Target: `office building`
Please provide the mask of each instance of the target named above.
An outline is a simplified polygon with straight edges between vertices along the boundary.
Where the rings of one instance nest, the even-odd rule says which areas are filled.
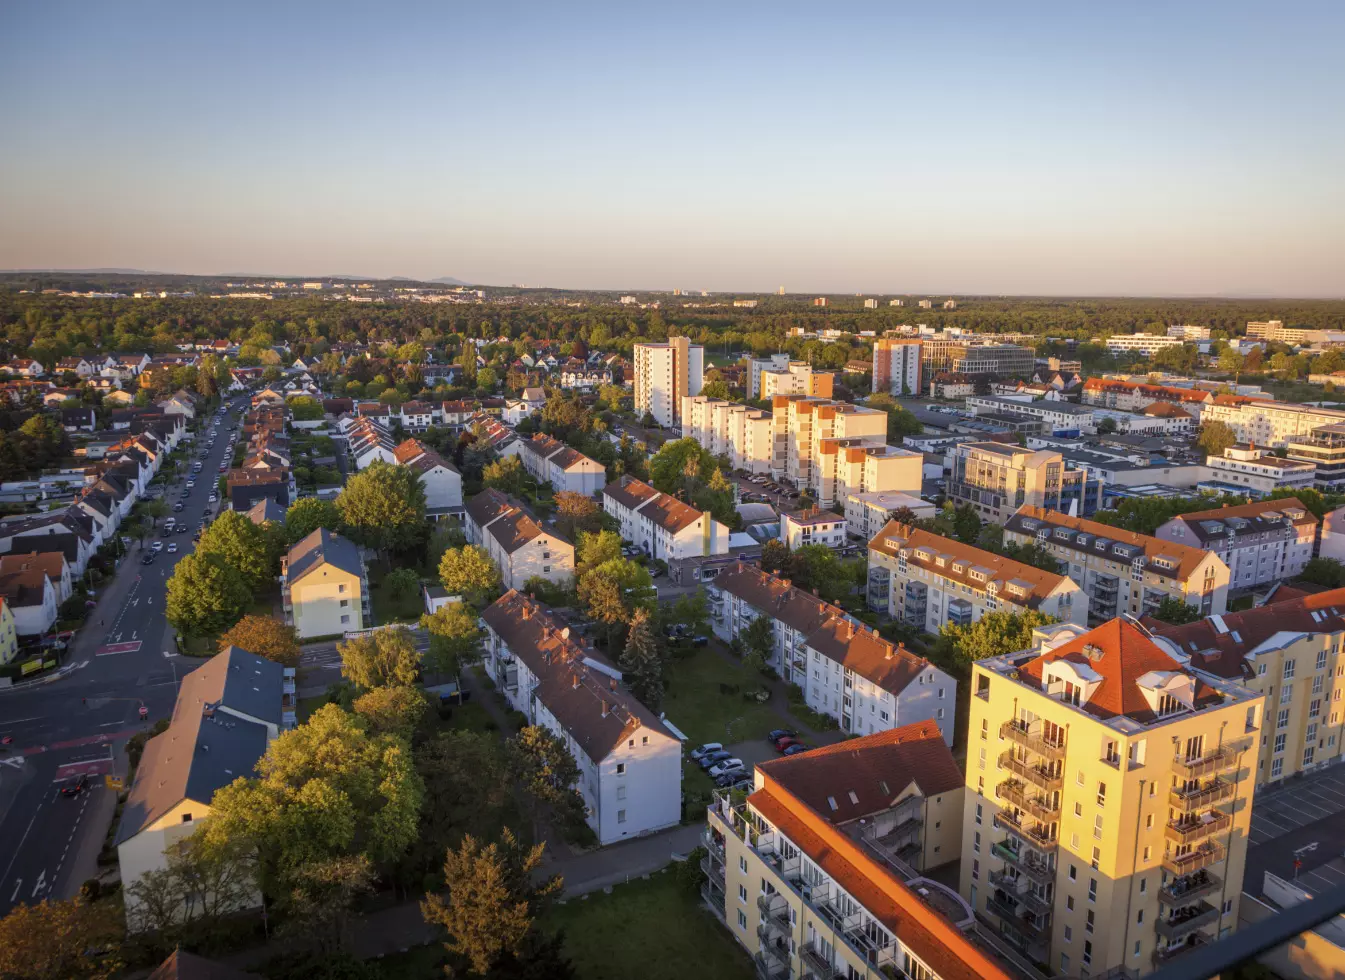
[[[1299,575],[1312,556],[1318,521],[1297,499],[1291,497],[1184,514],[1173,518],[1158,528],[1156,537],[1215,553],[1230,570],[1230,589],[1243,589],[1282,581]]]
[[[921,341],[917,339],[889,338],[879,338],[874,342],[872,370],[872,391],[896,395],[919,395],[921,391]]]
[[[1139,353],[1147,356],[1151,356],[1164,349],[1181,346],[1185,341],[1180,337],[1139,333],[1124,335],[1116,335],[1108,338],[1105,342],[1109,354],[1124,354]]]
[[[1315,468],[1312,486],[1324,492],[1337,493],[1345,489],[1345,422],[1315,427],[1308,435],[1289,439],[1286,445],[1288,459],[1313,464]]]
[[[948,370],[955,374],[968,375],[994,375],[998,377],[1031,378],[1035,365],[1035,352],[1033,348],[1006,343],[984,343],[973,345],[953,345],[948,352]]]
[[[924,632],[937,634],[945,624],[968,626],[990,612],[1020,613],[1029,609],[1082,625],[1087,622],[1089,596],[1068,576],[1050,572],[893,520],[869,544],[868,605]]]
[[[1037,629],[1034,649],[976,661],[972,667],[961,893],[1027,956],[1063,976],[1143,975],[1235,930],[1250,828],[1251,802],[1263,728],[1264,696],[1233,682],[1194,672],[1158,645],[1140,625],[1121,617],[1088,631],[1065,623]]]
[[[1095,432],[1094,414],[1091,408],[1063,401],[1047,400],[1027,400],[1023,398],[973,394],[966,397],[965,405],[975,415],[1012,415],[1040,421],[1044,434],[1087,433]]]
[[[1060,453],[1047,450],[1030,450],[1016,445],[991,442],[968,442],[951,447],[952,470],[947,480],[947,498],[955,504],[971,504],[983,520],[1001,525],[1024,505],[1061,511],[1066,474],[1064,460]]]
[[[704,347],[691,345],[687,337],[671,337],[665,344],[635,344],[633,351],[633,374],[634,408],[638,415],[651,414],[659,425],[670,429],[680,424],[682,397],[698,395],[703,385],[704,365]]]
[[[1208,326],[1188,325],[1168,325],[1167,336],[1178,338],[1185,342],[1209,341],[1211,337],[1211,330]]]
[[[1122,615],[1139,616],[1155,614],[1166,597],[1197,609],[1203,617],[1225,613],[1230,572],[1218,556],[1197,548],[1036,507],[1024,506],[1004,523],[1004,543],[1039,546],[1061,562],[1060,571],[1080,586],[1089,597],[1089,618],[1096,623]]]
[[[1317,464],[1301,460],[1283,459],[1267,450],[1244,445],[1236,445],[1225,449],[1223,456],[1208,456],[1205,463],[1211,472],[1210,482],[1200,484],[1201,488],[1256,497],[1263,497],[1277,490],[1296,490],[1315,487]]]

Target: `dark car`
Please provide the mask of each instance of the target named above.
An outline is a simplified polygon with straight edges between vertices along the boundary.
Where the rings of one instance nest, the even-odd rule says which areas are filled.
[[[708,770],[713,766],[725,760],[734,757],[731,752],[725,750],[721,750],[706,755],[697,760],[702,769]]]
[[[185,523],[177,526],[175,530],[176,534],[183,534],[189,532],[189,527]]]
[[[786,748],[782,754],[785,756],[791,756],[808,751],[808,747],[800,743],[795,743]]]
[[[86,773],[69,779],[62,785],[60,792],[64,796],[77,796],[89,786],[89,777]]]
[[[789,738],[795,738],[797,734],[794,730],[777,729],[771,731],[767,736],[768,741],[775,743],[782,739]]]
[[[707,636],[702,635],[698,635],[691,638],[690,642],[693,647],[704,647],[708,645],[709,640]]]
[[[736,769],[724,773],[715,779],[715,785],[720,788],[727,788],[746,779],[750,782],[750,777],[745,777],[743,769]]]
[[[185,504],[180,501],[173,505],[173,512],[182,512],[185,508]]]
[[[155,558],[155,552],[148,552],[141,557],[141,565],[148,565],[153,563]]]

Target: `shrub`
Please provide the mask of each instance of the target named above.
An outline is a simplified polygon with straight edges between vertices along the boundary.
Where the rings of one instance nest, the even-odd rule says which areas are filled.
[[[705,858],[709,851],[703,846],[698,846],[687,855],[685,860],[673,863],[673,872],[679,887],[689,896],[697,896],[707,876],[700,868],[701,861]]]

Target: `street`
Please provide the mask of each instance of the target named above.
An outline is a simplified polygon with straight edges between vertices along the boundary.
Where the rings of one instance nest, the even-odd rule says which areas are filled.
[[[102,588],[98,604],[72,642],[65,663],[74,669],[58,680],[0,691],[0,736],[11,736],[15,742],[0,757],[0,917],[18,903],[70,897],[95,870],[93,863],[105,835],[113,801],[102,779],[104,772],[124,775],[125,761],[117,756],[120,743],[172,713],[179,677],[201,662],[176,656],[164,616],[165,583],[177,559],[194,549],[189,535],[147,539],[143,548],[133,547],[114,578]],[[200,520],[229,440],[223,427],[183,512],[173,515],[194,525]],[[141,565],[140,558],[156,539],[178,543],[179,554],[160,553],[152,565]],[[82,773],[90,776],[88,788],[73,796],[62,796],[59,784]],[[208,437],[208,420],[192,445],[193,450]],[[179,490],[171,485],[164,499],[177,500]],[[147,719],[138,717],[141,703],[148,709]]]

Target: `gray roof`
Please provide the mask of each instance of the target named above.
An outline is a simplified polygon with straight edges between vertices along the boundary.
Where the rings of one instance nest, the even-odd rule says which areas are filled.
[[[357,576],[361,576],[363,565],[358,549],[352,542],[325,528],[319,528],[292,547],[289,551],[286,578],[291,586],[322,564],[327,563]]]
[[[267,522],[271,522],[283,524],[286,516],[286,510],[270,497],[264,497],[255,504],[247,511],[246,516],[256,524],[260,525]]]

